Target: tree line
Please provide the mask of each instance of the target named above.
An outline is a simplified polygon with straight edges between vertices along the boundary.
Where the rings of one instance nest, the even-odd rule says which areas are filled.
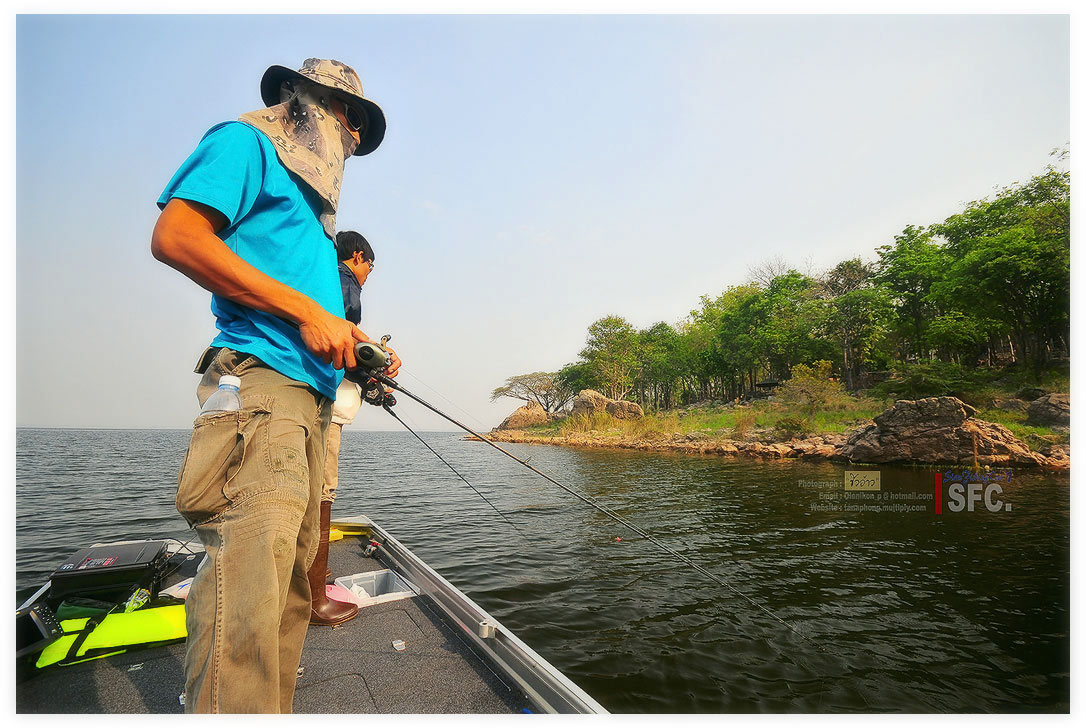
[[[842,384],[850,391],[868,388],[876,381],[924,364],[945,363],[967,368],[1024,365],[1038,374],[1055,359],[1067,357],[1070,326],[1070,174],[1051,165],[1028,181],[1000,189],[993,197],[973,202],[940,223],[921,227],[909,225],[889,243],[876,248],[876,260],[848,259],[819,274],[802,273],[776,259],[751,271],[751,281],[730,287],[715,297],[701,296],[700,306],[675,325],[662,321],[640,331],[620,315],[607,315],[591,324],[579,359],[557,371],[512,377],[492,395],[534,399],[552,411],[565,406],[576,391],[592,387],[615,399],[629,398],[649,409],[663,409],[706,399],[734,400],[791,377],[793,367],[829,360]],[[531,390],[547,392],[545,397],[534,396]],[[1065,160],[1066,150],[1053,153]]]

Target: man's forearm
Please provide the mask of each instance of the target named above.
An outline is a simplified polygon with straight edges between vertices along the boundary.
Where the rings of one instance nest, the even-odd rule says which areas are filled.
[[[151,248],[154,257],[176,269],[209,291],[245,306],[297,323],[303,345],[316,356],[338,369],[356,367],[354,348],[358,341],[371,341],[359,328],[342,317],[324,310],[312,299],[261,272],[238,256],[218,237],[217,232],[225,228],[227,221],[222,214],[210,207],[180,199],[173,199],[166,205],[154,229]]]
[[[174,268],[207,290],[242,305],[300,324],[313,318],[318,305],[312,299],[263,273],[234,253],[215,233],[215,221],[189,204],[173,200],[164,210],[152,236],[152,252],[155,258]]]

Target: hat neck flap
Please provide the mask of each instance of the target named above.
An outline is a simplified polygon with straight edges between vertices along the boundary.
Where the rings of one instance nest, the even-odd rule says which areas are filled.
[[[289,101],[271,107],[243,114],[239,120],[252,126],[267,136],[275,148],[280,162],[314,190],[322,200],[321,223],[327,236],[334,240],[336,214],[345,160],[353,153],[356,143],[353,137],[331,113],[319,106]]]

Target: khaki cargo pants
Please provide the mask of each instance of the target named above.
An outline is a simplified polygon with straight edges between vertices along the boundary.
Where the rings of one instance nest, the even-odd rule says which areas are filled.
[[[307,574],[318,546],[319,504],[323,482],[324,436],[331,417],[331,400],[267,367],[254,357],[227,349],[206,350],[196,371],[204,374],[196,393],[201,404],[216,390],[222,373],[241,377],[242,411],[202,415],[195,420],[192,438],[179,474],[176,508],[195,529],[209,557],[194,579],[186,604],[188,639],[185,663],[186,712],[261,713],[291,713],[297,671],[310,614],[311,595]]]
[[[324,466],[324,480],[321,501],[333,503],[335,500],[338,483],[339,455],[341,444],[343,425],[335,422],[331,422],[326,433],[326,452]]]

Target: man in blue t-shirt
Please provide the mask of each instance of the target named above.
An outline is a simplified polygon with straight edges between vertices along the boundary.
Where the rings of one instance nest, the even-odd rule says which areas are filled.
[[[316,555],[326,431],[342,369],[355,367],[354,345],[371,339],[345,318],[333,238],[344,160],[374,151],[384,137],[385,121],[379,106],[363,97],[361,83],[353,69],[337,61],[307,59],[299,72],[273,65],[260,82],[265,108],[211,128],[167,185],[157,203],[162,211],[152,236],[152,255],[212,292],[211,306],[219,333],[196,367],[203,377],[196,393],[201,404],[216,390],[222,374],[240,377],[241,411],[207,412],[198,416],[178,480],[177,507],[204,543],[207,560],[194,579],[187,601],[186,712],[290,712],[302,646],[309,621],[311,593],[306,571]],[[401,365],[394,355],[390,374]]]

